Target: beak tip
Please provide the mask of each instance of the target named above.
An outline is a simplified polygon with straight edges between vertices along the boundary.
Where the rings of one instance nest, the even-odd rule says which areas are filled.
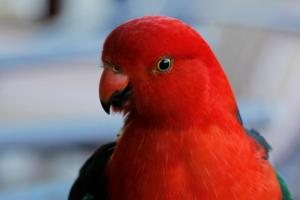
[[[110,103],[107,103],[101,100],[101,104],[104,110],[107,114],[110,114]]]

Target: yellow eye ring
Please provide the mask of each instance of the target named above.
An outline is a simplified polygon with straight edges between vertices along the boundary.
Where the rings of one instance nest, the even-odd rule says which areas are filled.
[[[156,67],[157,71],[162,72],[166,72],[170,70],[172,66],[173,63],[172,62],[171,58],[165,57],[161,58],[157,63],[157,66]]]

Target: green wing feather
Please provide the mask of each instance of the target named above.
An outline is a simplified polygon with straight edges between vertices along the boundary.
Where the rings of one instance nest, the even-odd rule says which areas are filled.
[[[85,195],[82,200],[93,200],[95,198],[90,194],[89,193]]]
[[[268,159],[269,155],[269,151],[271,150],[271,146],[270,146],[262,135],[257,131],[253,129],[249,130],[246,130],[246,131],[248,134],[249,135],[256,140],[259,144],[263,146],[266,152],[266,156],[265,159]],[[281,188],[282,196],[282,200],[292,200],[292,198],[287,186],[285,182],[281,176],[277,173],[277,178]]]
[[[106,183],[106,178],[103,174],[107,163],[113,152],[116,144],[116,142],[111,142],[100,147],[86,162],[80,170],[79,175],[72,187],[69,194],[68,200],[101,200],[106,199],[107,188],[106,187],[107,181]]]
[[[282,200],[292,200],[292,198],[287,186],[285,182],[281,176],[277,173],[277,178],[280,184],[281,189],[282,193]]]
[[[245,129],[248,135],[253,138],[257,142],[264,148],[266,152],[266,156],[263,158],[267,160],[269,157],[269,153],[272,148],[271,147],[265,139],[259,132],[254,129]]]
[[[266,157],[263,159],[268,159],[270,150],[272,149],[270,145],[260,133],[254,129],[247,129],[245,128],[246,133],[258,143],[264,148],[266,152]],[[281,188],[282,196],[282,200],[292,200],[292,198],[287,186],[285,182],[281,176],[277,173],[277,178]],[[237,118],[241,125],[243,126],[243,122],[239,110],[237,113]]]

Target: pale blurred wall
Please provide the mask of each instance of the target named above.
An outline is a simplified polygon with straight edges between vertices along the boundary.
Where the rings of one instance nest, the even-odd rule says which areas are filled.
[[[275,147],[272,153],[272,158],[276,160],[284,159],[286,154],[290,154],[293,150],[292,146],[299,145],[300,129],[300,78],[300,33],[251,27],[235,26],[221,26],[221,38],[216,50],[233,86],[237,96],[240,100],[249,102],[252,101],[262,104],[270,111],[270,124],[264,127],[256,127],[260,128],[270,143]]]

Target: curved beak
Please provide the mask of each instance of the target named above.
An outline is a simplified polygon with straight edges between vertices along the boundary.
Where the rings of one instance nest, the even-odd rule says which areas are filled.
[[[131,95],[131,90],[129,86],[128,76],[122,73],[115,73],[109,69],[105,68],[102,74],[100,81],[99,91],[101,104],[105,112],[108,114],[110,113],[110,107],[112,106],[118,108],[122,108],[126,102],[130,99]]]

